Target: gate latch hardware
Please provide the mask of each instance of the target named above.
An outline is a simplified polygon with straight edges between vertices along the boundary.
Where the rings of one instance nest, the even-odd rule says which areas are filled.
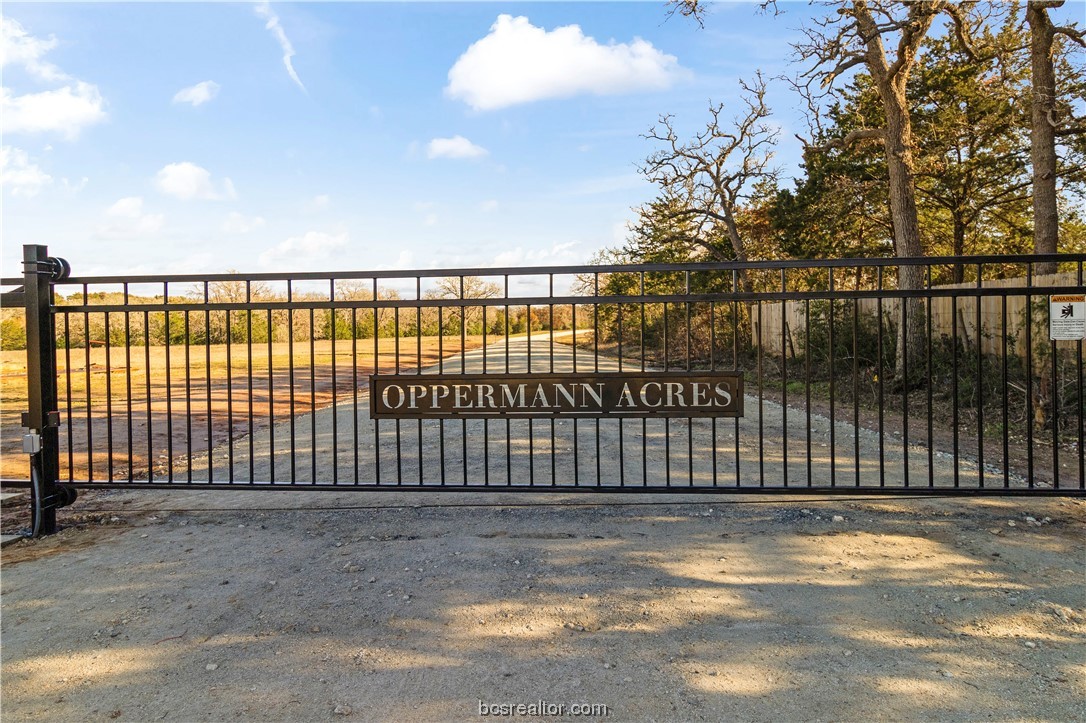
[[[58,411],[51,411],[45,413],[45,428],[58,427],[60,426],[60,419]],[[30,416],[30,412],[21,412],[21,425],[25,428],[31,428]]]
[[[42,446],[41,435],[36,433],[25,434],[23,438],[23,453],[30,455],[37,455],[41,450]]]

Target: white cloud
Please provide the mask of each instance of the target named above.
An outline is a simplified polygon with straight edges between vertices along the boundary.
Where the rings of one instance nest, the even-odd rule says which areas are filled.
[[[222,226],[224,232],[236,234],[244,234],[252,231],[265,225],[265,219],[259,216],[247,217],[240,213],[236,212],[231,212]]]
[[[254,10],[258,16],[266,20],[265,28],[271,32],[278,42],[283,52],[283,62],[291,79],[304,91],[306,90],[295,70],[292,62],[295,52],[291,43],[280,23],[278,17],[271,9],[268,2],[261,2],[255,6]]]
[[[643,39],[636,38],[629,43],[600,44],[594,38],[585,36],[578,25],[561,26],[550,31],[532,25],[527,17],[501,14],[491,27],[488,35],[472,44],[458,59],[449,72],[445,92],[448,97],[463,101],[476,110],[491,110],[544,99],[563,98],[581,94],[607,95],[668,88],[678,79],[689,74],[679,64],[676,57],[662,52]]]
[[[106,216],[129,218],[139,218],[142,214],[143,202],[143,198],[138,196],[122,198],[116,202],[105,211]]]
[[[43,60],[45,54],[57,46],[58,42],[54,36],[44,39],[37,38],[29,34],[18,21],[3,16],[0,20],[0,68],[12,64],[20,65],[31,74],[41,80],[53,82],[66,80],[70,78],[53,64]]]
[[[307,201],[304,206],[304,210],[308,212],[316,212],[326,210],[330,205],[330,197],[325,194],[320,194]]]
[[[213,99],[218,93],[221,87],[215,81],[207,80],[182,89],[175,94],[172,100],[173,103],[189,103],[194,107],[201,105]]]
[[[96,227],[95,236],[104,239],[146,239],[155,235],[164,226],[164,216],[160,214],[143,214],[143,198],[138,196],[121,198],[102,212],[105,216],[114,220],[109,223]]]
[[[29,155],[23,150],[9,146],[2,146],[0,150],[0,186],[4,186],[9,188],[13,196],[31,197],[37,194],[44,186],[52,183],[53,179],[38,166],[30,160]]]
[[[155,183],[160,191],[182,200],[202,199],[213,200],[234,199],[237,195],[232,182],[228,177],[217,184],[212,181],[210,174],[207,170],[190,162],[170,163],[161,169],[156,176]]]
[[[96,86],[70,77],[54,65],[44,60],[45,54],[57,45],[56,38],[40,39],[28,34],[20,23],[4,16],[0,21],[0,67],[11,65],[19,66],[39,81],[65,84],[60,87],[16,96],[7,86],[0,90],[0,113],[3,118],[3,133],[25,133],[56,132],[68,139],[75,139],[84,127],[100,122],[106,118],[104,101]]]
[[[487,213],[496,211],[499,207],[499,202],[494,199],[489,199],[481,203],[479,207],[481,211]]]
[[[334,251],[346,247],[349,235],[344,231],[335,234],[315,231],[309,231],[303,235],[291,237],[260,254],[258,261],[261,266],[267,268],[287,268],[296,269],[302,266],[313,268],[314,262],[318,264],[328,261]]]
[[[568,242],[554,243],[550,248],[536,249],[526,249],[518,247],[499,253],[490,265],[494,267],[509,267],[570,264],[575,264],[583,262],[582,254],[577,253],[575,249],[581,244],[577,240]]]
[[[66,177],[62,178],[61,181],[64,190],[70,193],[77,193],[85,189],[90,179],[85,176],[74,182]]]
[[[57,89],[15,96],[7,87],[1,90],[0,105],[3,118],[3,132],[8,133],[20,133],[57,132],[69,140],[76,138],[84,127],[105,120],[104,101],[96,86],[78,81],[74,84]]]
[[[435,138],[430,141],[427,147],[427,157],[431,159],[440,158],[460,159],[484,157],[488,154],[487,150],[473,143],[463,136],[457,135],[450,138]]]

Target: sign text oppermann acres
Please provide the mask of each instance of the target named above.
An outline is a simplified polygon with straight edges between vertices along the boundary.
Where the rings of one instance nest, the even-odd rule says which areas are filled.
[[[533,418],[555,416],[588,417],[735,417],[743,415],[743,379],[738,372],[702,372],[696,373],[606,373],[479,375],[375,375],[370,378],[371,418]]]

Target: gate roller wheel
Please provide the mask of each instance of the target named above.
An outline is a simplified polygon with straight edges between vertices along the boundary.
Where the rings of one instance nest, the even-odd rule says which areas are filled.
[[[58,507],[65,507],[74,503],[78,497],[78,493],[76,489],[70,487],[62,486],[57,488],[60,499]]]
[[[71,267],[68,261],[59,257],[50,257],[48,260],[51,266],[50,273],[50,278],[54,281],[61,281],[70,277],[71,271]]]

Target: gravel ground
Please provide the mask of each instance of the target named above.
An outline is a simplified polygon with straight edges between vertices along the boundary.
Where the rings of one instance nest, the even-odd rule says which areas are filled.
[[[97,493],[80,502],[82,522],[49,539],[19,542],[2,551],[2,720],[479,720],[481,705],[606,705],[589,720],[1085,720],[1086,702],[1086,504],[1064,499],[916,499],[737,496],[728,497],[510,493],[445,495],[407,491],[358,492],[132,491]],[[761,427],[783,438],[782,409],[765,404]],[[604,471],[615,477],[617,437],[603,432]],[[871,458],[870,433],[860,432],[862,461]],[[556,453],[557,474],[567,475],[570,455]],[[318,450],[331,411],[318,412]],[[594,480],[594,463],[581,459],[581,477]],[[749,401],[743,430],[760,422]],[[758,475],[758,464],[744,461],[742,476]],[[767,456],[766,473],[780,475],[782,467]],[[536,470],[549,481],[549,452]],[[888,442],[888,460],[906,453]],[[660,465],[659,438],[648,447]],[[513,457],[518,480],[526,462]],[[470,454],[469,475],[482,460]],[[671,442],[685,453],[685,437]]]

